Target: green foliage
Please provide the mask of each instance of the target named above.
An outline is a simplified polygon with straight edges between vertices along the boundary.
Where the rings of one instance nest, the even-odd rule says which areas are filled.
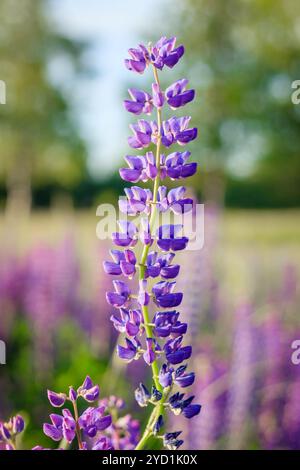
[[[212,172],[219,166],[227,176],[228,204],[236,206],[294,206],[300,204],[300,107],[291,103],[292,82],[300,77],[299,24],[300,4],[295,0],[230,0],[226,1],[196,0],[183,0],[178,8],[172,8],[170,33],[175,34],[180,42],[185,44],[187,51],[184,66],[193,69],[191,86],[196,87],[199,106],[192,110],[194,121],[199,126],[201,147],[196,143],[193,150],[198,157],[205,171]],[[244,184],[248,193],[246,201]]]
[[[5,81],[7,92],[6,105],[0,107],[1,156],[0,161],[0,181],[6,181],[9,191],[11,181],[22,185],[60,184],[67,189],[82,179],[86,173],[85,166],[86,154],[84,145],[79,136],[77,127],[71,116],[69,103],[61,90],[53,85],[49,77],[49,66],[58,58],[63,58],[63,63],[67,64],[74,72],[83,71],[81,60],[84,45],[62,37],[54,30],[47,13],[47,2],[32,0],[2,0],[0,4],[0,66],[1,80]]]

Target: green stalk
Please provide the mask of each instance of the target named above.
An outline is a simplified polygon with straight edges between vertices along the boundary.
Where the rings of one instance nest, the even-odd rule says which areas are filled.
[[[153,193],[153,201],[149,224],[151,234],[154,227],[157,211],[157,198],[160,181],[160,161],[161,139],[161,126],[162,122],[161,111],[158,107],[157,112],[157,116],[158,132],[156,148],[156,162],[157,174],[154,180]],[[136,446],[136,450],[142,450],[152,434],[152,429],[155,422],[164,411],[164,404],[165,398],[163,397],[153,410],[149,418],[143,435],[140,441]],[[145,273],[145,265],[150,246],[151,245],[144,245],[140,261],[139,280],[143,280]],[[144,319],[146,333],[148,338],[153,338],[153,333],[149,315],[148,306],[143,306],[142,311]],[[159,366],[156,358],[151,365],[152,371],[152,376],[156,389],[163,393],[163,389],[158,380],[159,370]],[[157,70],[153,65],[154,76],[156,83],[160,86]]]
[[[80,427],[78,422],[79,418],[77,405],[76,401],[75,401],[72,402],[74,411],[74,417],[76,424],[76,430],[75,428],[78,445],[79,449],[82,450],[83,448],[83,446],[81,436],[81,432]]]

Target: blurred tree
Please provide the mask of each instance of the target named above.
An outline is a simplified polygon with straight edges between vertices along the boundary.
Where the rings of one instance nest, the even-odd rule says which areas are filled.
[[[15,209],[23,212],[30,207],[31,197],[31,186],[55,185],[65,188],[71,187],[86,174],[86,151],[70,112],[70,104],[61,90],[51,82],[49,70],[52,64],[59,73],[65,68],[72,73],[83,72],[81,56],[84,50],[84,44],[71,41],[57,33],[47,15],[47,2],[43,0],[0,0],[0,79],[6,83],[6,105],[0,105],[0,133],[1,137],[0,160],[0,180],[5,181],[7,189],[7,209],[15,213]]]
[[[169,15],[171,27],[170,33],[177,35],[179,41],[184,43],[188,52],[185,57],[184,67],[189,67],[189,75],[193,77],[190,84],[198,90],[198,108],[190,108],[200,129],[202,166],[209,171],[210,177],[206,178],[209,193],[220,199],[222,194],[215,195],[215,187],[221,188],[226,174],[230,176],[228,180],[227,202],[231,205],[264,206],[300,206],[300,106],[291,103],[292,82],[300,77],[300,25],[300,3],[296,0],[183,0],[172,5]],[[247,189],[240,201],[240,193],[246,183]],[[194,154],[198,152],[199,144],[194,143]]]

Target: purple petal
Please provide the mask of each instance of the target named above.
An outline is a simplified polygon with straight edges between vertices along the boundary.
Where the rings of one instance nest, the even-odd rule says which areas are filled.
[[[108,415],[103,417],[98,420],[97,421],[97,427],[98,431],[102,431],[108,428],[112,423],[112,419],[110,415]]]
[[[48,399],[52,406],[55,407],[59,407],[63,406],[66,400],[66,396],[64,394],[60,393],[56,393],[52,391],[48,390],[47,393]]]
[[[91,402],[92,402],[98,399],[100,391],[99,392],[99,387],[100,386],[96,385],[95,386],[91,388],[83,395],[86,401]]]
[[[113,306],[118,308],[123,306],[126,303],[127,297],[118,294],[114,292],[107,292],[106,295],[106,299],[109,304]]]
[[[169,98],[167,99],[168,103],[172,109],[176,109],[185,105],[193,100],[195,95],[195,90],[188,90],[183,93]]]
[[[106,261],[104,261],[103,264],[104,270],[107,274],[114,275],[118,275],[122,274],[122,271],[119,265],[115,263]]]
[[[167,266],[162,268],[160,272],[161,276],[166,279],[174,279],[178,275],[180,268],[180,266],[178,265],[173,265],[171,266]]]
[[[119,171],[121,178],[126,181],[134,183],[139,181],[141,175],[141,171],[140,170],[124,168],[121,168]]]
[[[201,405],[197,404],[191,404],[183,409],[182,413],[186,418],[190,419],[196,415],[198,415],[199,414],[201,409]]]
[[[181,302],[183,297],[183,294],[181,293],[169,293],[156,298],[156,301],[159,306],[163,308],[174,307],[178,306]]]
[[[120,358],[130,362],[132,360],[133,360],[136,354],[136,352],[132,350],[125,348],[119,345],[117,347],[117,351],[118,355]]]
[[[183,375],[176,378],[175,381],[177,385],[183,388],[187,387],[193,384],[195,379],[195,374],[193,373],[188,373],[190,374]]]
[[[169,363],[174,364],[178,364],[189,358],[191,356],[192,350],[191,346],[187,346],[182,348],[181,348],[174,352],[168,353],[167,352],[166,357]]]
[[[44,434],[51,438],[51,439],[55,441],[59,441],[62,439],[63,435],[62,431],[61,429],[57,429],[54,425],[51,425],[47,423],[46,422],[43,426],[43,430]]]

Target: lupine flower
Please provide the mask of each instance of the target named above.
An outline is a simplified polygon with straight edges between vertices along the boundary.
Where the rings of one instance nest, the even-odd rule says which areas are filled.
[[[118,250],[111,250],[110,252],[112,259],[113,257],[113,262],[105,261],[103,262],[104,269],[107,274],[116,275],[123,275],[130,278],[135,274],[136,269],[135,267],[136,263],[136,259],[135,255],[133,251],[128,249],[123,252]]]
[[[125,65],[130,70],[142,74],[150,63],[160,70],[162,70],[164,66],[171,68],[175,66],[184,53],[184,47],[181,45],[175,48],[176,42],[176,38],[174,37],[167,39],[166,37],[162,37],[149,51],[144,45],[139,45],[136,49],[132,48],[128,51],[131,58],[125,60]]]
[[[161,212],[165,212],[169,209],[176,214],[181,214],[192,210],[193,204],[193,200],[190,198],[185,198],[184,196],[186,191],[186,187],[178,187],[171,190],[167,193],[167,188],[164,186],[160,186],[158,193],[158,208]]]
[[[134,183],[135,182],[141,181],[145,182],[149,179],[154,179],[158,172],[157,168],[155,164],[155,158],[152,152],[147,152],[145,156],[127,156],[124,158],[129,167],[130,168],[122,168],[119,170],[121,178],[126,181]]]
[[[183,440],[179,440],[177,439],[178,437],[181,433],[181,431],[177,432],[166,433],[163,437],[164,445],[167,449],[172,450],[176,450],[183,444]]]
[[[139,213],[145,212],[146,214],[150,214],[150,203],[152,199],[152,192],[148,189],[143,189],[137,186],[133,186],[130,188],[125,188],[126,199],[119,199],[119,205],[120,211],[129,215],[135,215]]]
[[[125,100],[124,103],[125,108],[127,111],[138,115],[142,113],[151,114],[153,107],[151,94],[132,88],[128,90],[131,100]]]
[[[107,292],[106,296],[108,303],[117,308],[125,307],[127,305],[130,295],[130,291],[126,283],[122,281],[117,281],[116,279],[113,283],[113,284],[115,288],[115,292]]]
[[[181,267],[177,264],[171,265],[172,261],[176,255],[173,253],[168,253],[160,255],[156,252],[152,252],[147,256],[146,265],[145,277],[152,277],[154,278],[160,276],[165,279],[174,279],[178,274]]]
[[[164,425],[164,422],[163,417],[161,414],[155,422],[153,426],[153,433],[154,435],[158,435],[159,434],[161,430]]]
[[[176,336],[185,334],[187,330],[187,324],[183,323],[178,320],[179,314],[176,310],[172,311],[167,311],[157,312],[154,317],[154,324],[155,326],[154,331],[155,335],[161,337]]]
[[[165,38],[167,37],[162,37],[153,47],[150,55],[150,59],[154,66],[161,70],[165,66],[172,68],[175,66],[184,53],[184,48],[182,44],[175,49],[176,41],[176,36],[169,39]]]
[[[156,234],[158,239],[157,243],[160,249],[164,251],[175,251],[184,250],[187,246],[189,239],[185,236],[178,236],[182,229],[182,225],[179,224],[175,225],[167,225],[167,224],[159,227]]]
[[[186,346],[182,347],[182,344],[183,336],[180,336],[174,339],[171,339],[165,344],[164,349],[166,356],[166,358],[169,363],[173,365],[182,363],[183,361],[188,359],[191,355],[192,351],[192,347],[190,346]]]
[[[75,390],[71,385],[68,396],[65,394],[48,391],[48,398],[53,407],[62,407],[67,401],[71,402],[74,409],[74,416],[68,408],[63,409],[61,415],[55,414],[50,414],[51,423],[45,423],[43,426],[44,433],[54,441],[60,441],[63,437],[69,444],[77,437],[80,450],[87,450],[86,443],[78,437],[78,433],[82,431],[85,435],[91,438],[97,437],[98,433],[108,428],[112,424],[112,419],[109,414],[105,414],[106,406],[92,407],[88,407],[78,418],[77,401],[80,397],[89,403],[96,401],[99,397],[99,386],[94,384],[90,377],[87,375],[82,385]]]
[[[126,338],[125,337],[126,347],[124,347],[120,345],[118,345],[117,350],[119,357],[123,359],[127,362],[129,362],[140,357],[141,352],[140,351],[140,346],[141,348],[140,342],[136,339],[128,340],[130,339]]]
[[[163,121],[162,128],[162,142],[164,146],[169,147],[176,142],[180,145],[184,145],[197,138],[197,128],[189,128],[189,123],[192,117],[186,116],[181,118],[173,117],[166,121]],[[151,127],[155,128],[155,123],[153,123]],[[156,139],[154,135],[153,141],[156,143]]]
[[[92,448],[92,450],[114,450],[114,448],[111,441],[108,437],[101,437],[95,444]]]
[[[60,441],[64,437],[68,443],[72,442],[75,436],[76,423],[71,413],[67,408],[62,411],[62,415],[52,414],[51,413],[50,417],[52,424],[44,423],[43,429],[44,433],[54,441]]]
[[[80,417],[78,422],[81,429],[83,429],[84,433],[91,437],[95,437],[98,432],[107,429],[111,425],[112,419],[110,415],[105,415],[105,407],[102,406],[97,408],[91,407],[87,408]]]
[[[135,337],[142,331],[140,331],[142,320],[142,315],[140,310],[129,310],[122,308],[120,310],[120,319],[115,315],[111,315],[111,320],[116,330],[122,333],[126,333],[129,336]]]
[[[17,415],[11,418],[10,418],[8,422],[4,422],[0,421],[0,445],[3,444],[5,450],[15,450],[15,440],[17,435],[21,433],[24,429],[25,425],[23,417],[21,415]]]
[[[181,302],[183,297],[183,293],[174,293],[173,291],[176,285],[176,282],[161,281],[153,286],[152,291],[154,295],[154,300],[156,304],[160,307],[167,308],[179,306]]]
[[[133,223],[120,220],[118,222],[121,232],[117,232],[112,234],[112,238],[114,243],[119,246],[125,247],[130,246],[134,246],[137,242],[136,233],[137,235],[137,229],[135,225]]]
[[[150,60],[149,53],[147,49],[144,45],[139,45],[136,49],[132,48],[128,51],[131,58],[125,60],[125,64],[128,69],[135,72],[139,73],[143,73],[147,65]]]
[[[193,162],[188,163],[188,160],[191,154],[188,150],[183,152],[174,152],[166,156],[161,154],[161,175],[162,179],[167,176],[174,180],[184,178],[186,178],[195,174],[197,170],[197,163]]]
[[[100,406],[104,406],[114,417],[114,419],[109,427],[105,431],[105,438],[102,437],[93,447],[93,450],[108,450],[112,449],[117,450],[131,450],[135,448],[140,436],[140,426],[138,421],[129,414],[123,416],[119,416],[120,412],[124,409],[125,405],[123,400],[115,396],[110,396],[110,397],[103,399],[99,403]]]
[[[129,167],[120,169],[120,174],[123,179],[132,183],[142,181],[155,180],[153,190],[133,186],[125,189],[125,197],[119,201],[119,209],[128,216],[142,214],[140,230],[132,222],[124,221],[119,222],[121,231],[113,235],[113,242],[118,246],[124,247],[125,251],[113,250],[111,253],[113,261],[104,262],[104,269],[108,274],[124,276],[131,279],[139,272],[138,292],[134,293],[133,289],[124,281],[112,281],[116,292],[107,292],[107,302],[120,310],[120,316],[113,314],[111,319],[116,329],[125,335],[125,344],[117,347],[118,355],[127,362],[141,358],[152,367],[154,383],[150,393],[143,383],[135,391],[136,400],[143,407],[149,404],[160,407],[156,419],[152,424],[152,434],[160,435],[164,422],[162,402],[169,409],[188,418],[195,416],[200,412],[200,405],[192,403],[193,397],[185,398],[184,394],[170,393],[174,386],[185,388],[193,384],[195,377],[194,372],[187,372],[187,364],[182,364],[190,358],[192,351],[191,345],[184,345],[184,336],[187,330],[187,324],[179,320],[179,312],[172,310],[181,304],[183,296],[182,292],[175,292],[176,282],[171,281],[178,276],[180,265],[173,263],[176,251],[185,249],[189,241],[183,232],[183,225],[166,224],[153,228],[156,213],[169,211],[181,215],[193,209],[193,200],[186,197],[186,189],[182,186],[168,190],[166,186],[160,186],[160,180],[165,178],[178,179],[194,175],[197,167],[195,162],[188,163],[190,152],[175,152],[166,156],[160,152],[160,146],[169,147],[173,144],[185,145],[197,137],[197,129],[190,126],[190,117],[173,117],[162,121],[161,114],[166,103],[171,109],[180,108],[194,99],[194,90],[187,90],[188,81],[184,79],[176,81],[164,91],[155,72],[151,93],[129,89],[131,100],[126,100],[124,105],[129,112],[139,115],[143,113],[148,114],[156,108],[157,120],[140,119],[130,126],[133,133],[128,139],[129,145],[135,149],[147,148],[151,143],[157,146],[156,159],[151,151],[144,155],[124,157]],[[155,45],[146,47],[142,45],[129,50],[130,58],[124,62],[129,70],[142,74],[151,63],[157,70],[162,70],[164,66],[172,67],[178,62],[184,51],[183,46],[175,47],[176,39],[162,37]],[[164,435],[163,441],[168,448],[177,449],[182,443],[178,433]],[[141,259],[131,250],[127,249],[135,246],[139,237],[142,245],[142,255]],[[149,318],[148,306],[152,300],[159,308],[153,318]],[[157,280],[151,288],[149,278],[153,278]],[[159,369],[157,363],[162,357],[164,361]],[[156,244],[155,249],[149,253],[150,246]]]
[[[185,105],[193,100],[195,95],[195,90],[185,90],[188,83],[188,79],[182,79],[177,81],[167,88],[165,93],[167,102],[172,109],[176,109]]]

